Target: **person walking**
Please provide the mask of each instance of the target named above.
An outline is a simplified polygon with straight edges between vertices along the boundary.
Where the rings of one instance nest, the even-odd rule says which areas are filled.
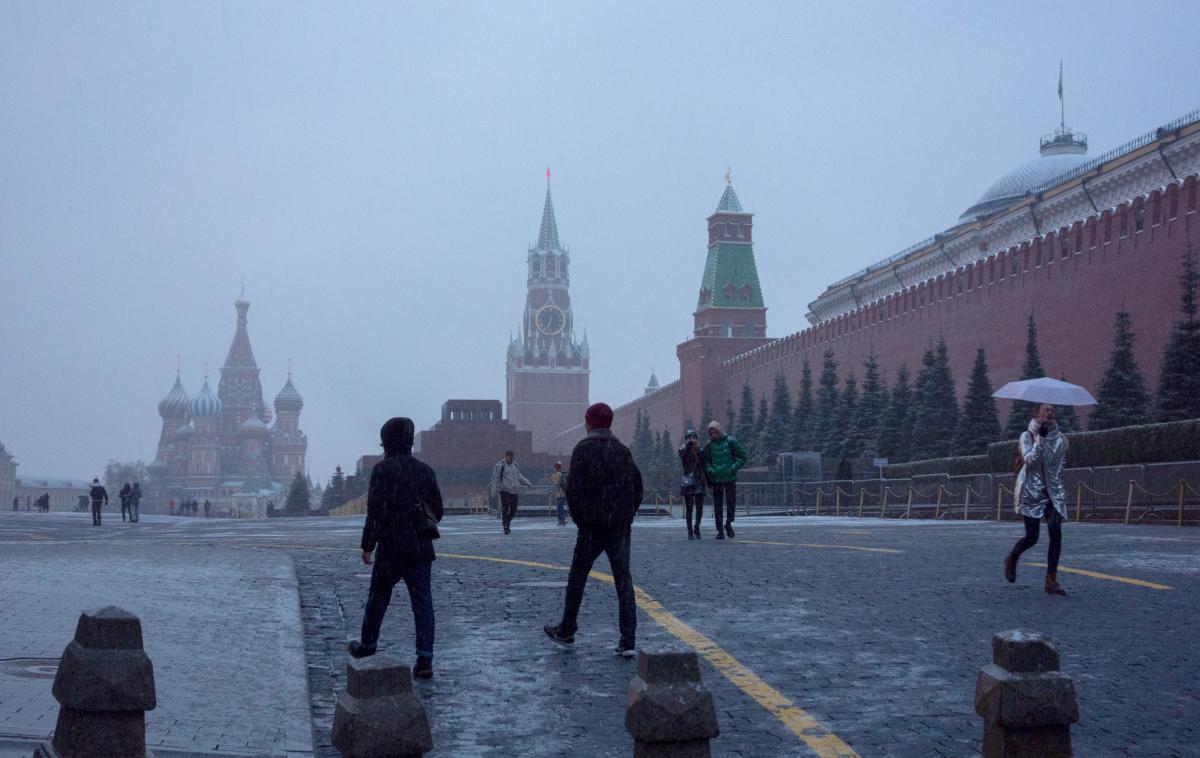
[[[521,486],[532,486],[528,479],[521,473],[514,460],[514,454],[512,450],[508,450],[494,468],[491,481],[491,489],[499,495],[503,533],[507,535],[511,533],[510,525],[517,512],[518,502],[518,495]]]
[[[100,483],[98,478],[94,478],[90,492],[92,518],[94,526],[101,526],[101,512],[102,504],[107,505],[109,500],[107,491]]]
[[[203,504],[204,514],[205,519],[210,518],[211,506],[210,501],[206,498]]]
[[[132,521],[132,515],[130,509],[130,502],[132,491],[131,483],[125,482],[118,495],[121,506],[121,516],[123,524],[127,519],[127,515]]]
[[[50,499],[48,491],[38,498],[37,503],[37,512],[42,513],[49,513],[49,501]]]
[[[689,540],[700,539],[700,526],[702,522],[703,504],[705,496],[705,463],[696,430],[688,428],[686,432],[684,444],[679,448],[678,453],[682,467],[681,487],[680,492],[685,504],[685,517]]]
[[[427,520],[426,512],[440,522],[444,513],[442,498],[433,469],[412,456],[414,425],[410,418],[397,417],[385,422],[380,433],[385,456],[372,470],[368,488],[367,513],[361,540],[362,562],[370,566],[374,551],[375,560],[360,638],[349,643],[350,656],[357,658],[373,655],[376,651],[381,625],[395,585],[403,579],[408,590],[414,618],[417,661],[412,670],[413,677],[431,678],[434,649],[435,623],[431,584],[431,564],[435,557],[432,539],[420,532],[419,525]]]
[[[553,466],[553,470],[550,476],[550,479],[555,488],[555,498],[558,526],[565,526],[567,514],[566,507],[565,475],[563,471],[563,465],[561,461],[557,461]]]
[[[20,500],[19,496],[13,498],[12,505],[12,510],[15,512],[19,511],[19,504]]]
[[[1066,518],[1066,495],[1062,477],[1068,444],[1055,419],[1055,409],[1053,405],[1043,403],[1038,405],[1027,430],[1022,433],[1018,445],[1022,463],[1015,485],[1015,507],[1024,519],[1025,534],[1014,546],[1004,562],[1004,575],[1009,584],[1015,582],[1017,565],[1020,555],[1037,543],[1042,519],[1046,521],[1049,541],[1044,589],[1045,593],[1053,595],[1066,595],[1065,590],[1057,582],[1057,570],[1061,553],[1062,525]]]
[[[130,497],[130,501],[131,521],[135,523],[139,521],[140,515],[139,511],[140,501],[142,497],[142,492],[140,482],[134,482]]]
[[[618,599],[619,639],[615,653],[623,657],[634,657],[636,648],[636,608],[630,564],[631,548],[631,526],[642,500],[643,486],[641,474],[629,450],[610,430],[614,412],[606,403],[595,403],[585,413],[586,437],[575,445],[571,455],[566,495],[571,517],[579,529],[569,572],[562,618],[558,625],[544,625],[544,632],[553,641],[564,646],[572,646],[586,582],[595,561],[602,552],[607,555]]]
[[[725,433],[720,424],[714,420],[708,426],[709,441],[702,449],[707,479],[712,489],[714,516],[716,527],[716,539],[721,540],[727,536],[732,539],[735,535],[732,525],[735,517],[737,473],[746,465],[748,457],[745,449],[737,439]],[[723,506],[727,506],[727,511],[723,511]]]

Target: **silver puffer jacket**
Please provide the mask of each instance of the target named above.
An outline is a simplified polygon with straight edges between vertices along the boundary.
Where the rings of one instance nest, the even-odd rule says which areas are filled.
[[[1057,425],[1040,443],[1034,444],[1040,425],[1032,419],[1028,430],[1020,435],[1019,446],[1025,463],[1017,477],[1015,491],[1017,512],[1026,517],[1042,518],[1049,503],[1066,519],[1066,494],[1062,476],[1066,461],[1067,441]]]

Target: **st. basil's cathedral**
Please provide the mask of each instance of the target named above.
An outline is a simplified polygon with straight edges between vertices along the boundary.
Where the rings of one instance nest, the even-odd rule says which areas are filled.
[[[243,294],[234,303],[237,313],[236,332],[221,372],[217,393],[212,392],[206,375],[202,386],[195,396],[189,396],[178,373],[174,385],[158,406],[162,427],[155,461],[147,467],[147,499],[154,510],[166,510],[167,500],[208,499],[217,513],[232,513],[243,516],[265,516],[269,503],[281,509],[295,473],[305,471],[307,440],[298,423],[304,400],[294,386],[289,369],[287,381],[274,398],[274,414],[264,401],[258,367],[249,341],[247,313],[251,304]]]

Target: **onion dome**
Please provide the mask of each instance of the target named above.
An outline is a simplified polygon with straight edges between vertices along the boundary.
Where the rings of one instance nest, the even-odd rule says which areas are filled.
[[[222,403],[209,387],[207,380],[205,380],[204,384],[197,396],[192,399],[188,406],[189,413],[193,418],[200,417],[216,417],[221,411],[222,407]]]
[[[266,424],[258,417],[252,415],[245,420],[239,427],[239,434],[244,437],[251,436],[265,437],[269,435],[269,430]]]
[[[186,422],[175,431],[175,440],[187,440],[191,438],[194,432],[194,430],[190,422]]]
[[[295,388],[289,374],[289,376],[284,386],[276,396],[274,400],[274,405],[276,412],[281,413],[286,412],[299,413],[303,406],[303,400],[301,396]]]
[[[158,413],[163,418],[179,418],[184,416],[188,410],[189,398],[182,385],[179,374],[171,390],[158,404]]]

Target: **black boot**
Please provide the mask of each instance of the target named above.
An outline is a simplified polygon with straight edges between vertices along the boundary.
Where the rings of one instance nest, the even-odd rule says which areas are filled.
[[[422,656],[418,656],[415,664],[412,670],[412,677],[422,679],[429,679],[433,677],[432,658]]]
[[[352,658],[362,658],[371,656],[376,653],[376,646],[370,646],[364,645],[358,640],[352,640],[348,646],[348,651]]]
[[[700,525],[698,522],[694,527],[693,531],[695,539],[699,540],[701,537]]]
[[[732,527],[732,522],[725,524],[725,532],[730,539],[732,539],[736,536]]]

